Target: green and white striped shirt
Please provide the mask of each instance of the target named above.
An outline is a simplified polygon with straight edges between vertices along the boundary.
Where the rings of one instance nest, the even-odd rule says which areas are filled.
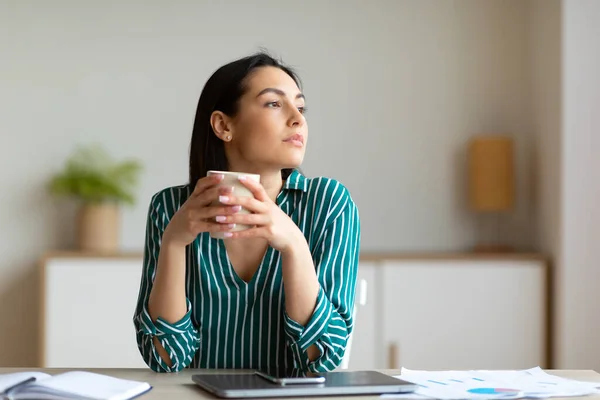
[[[167,188],[154,195],[149,208],[146,233],[143,270],[138,301],[133,321],[137,332],[137,343],[143,359],[152,370],[159,372],[175,372],[187,367],[196,368],[233,368],[254,369],[264,367],[283,367],[296,370],[318,372],[334,370],[342,362],[349,334],[353,328],[352,315],[359,257],[360,227],[358,210],[347,189],[336,180],[325,178],[308,179],[295,170],[285,182],[276,200],[277,204],[299,227],[307,240],[321,287],[318,296],[315,309],[308,323],[304,327],[286,314],[280,253],[269,246],[253,278],[248,282],[243,281],[235,272],[229,260],[223,241],[211,238],[208,233],[202,233],[186,249],[186,289],[188,312],[180,321],[171,324],[159,318],[154,323],[147,312],[147,303],[155,276],[162,235],[171,218],[191,194],[192,188],[188,185]],[[171,357],[172,367],[168,367],[158,354],[152,340],[155,335]],[[309,360],[306,351],[314,343],[320,351],[320,356],[314,361]]]

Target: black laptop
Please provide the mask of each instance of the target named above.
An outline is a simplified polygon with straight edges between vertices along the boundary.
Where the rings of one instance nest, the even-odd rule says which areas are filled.
[[[270,381],[253,372],[247,373],[217,373],[195,374],[191,377],[194,383],[206,391],[223,398],[255,398],[288,397],[326,396],[337,395],[367,395],[410,393],[416,390],[416,385],[376,371],[342,371],[318,374],[325,378],[324,382],[318,383],[278,384]]]

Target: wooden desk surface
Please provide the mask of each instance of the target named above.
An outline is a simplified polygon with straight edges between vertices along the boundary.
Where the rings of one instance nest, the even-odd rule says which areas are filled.
[[[193,384],[191,376],[199,370],[187,369],[177,373],[156,373],[148,369],[76,369],[99,373],[120,378],[147,382],[154,386],[152,390],[138,399],[142,400],[163,399],[171,398],[181,400],[191,400],[216,399],[216,397],[202,390]],[[600,383],[600,374],[592,370],[546,370],[548,373],[567,378]],[[73,369],[35,368],[0,368],[0,374],[30,371],[40,371],[52,375],[68,371]],[[380,399],[379,395],[373,396],[352,396],[358,399]],[[395,370],[381,370],[381,372],[397,376],[401,371]],[[316,400],[331,400],[344,397],[311,397]],[[585,396],[584,400],[600,400],[600,395],[595,396]],[[563,400],[572,400],[575,398],[571,397]],[[216,373],[224,371],[212,370]],[[201,373],[208,373],[205,369]],[[551,398],[559,400],[561,398]]]

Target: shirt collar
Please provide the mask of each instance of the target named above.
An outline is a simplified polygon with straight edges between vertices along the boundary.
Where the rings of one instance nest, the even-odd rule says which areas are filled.
[[[288,177],[285,182],[283,186],[284,189],[289,189],[300,190],[307,193],[308,187],[308,183],[307,178],[302,175],[298,170],[294,169]]]

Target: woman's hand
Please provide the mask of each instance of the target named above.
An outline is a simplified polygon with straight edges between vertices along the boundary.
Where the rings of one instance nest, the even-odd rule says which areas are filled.
[[[215,217],[221,215],[231,216],[241,210],[241,206],[237,205],[220,205],[214,206],[210,204],[214,202],[222,195],[229,195],[232,191],[233,187],[217,187],[216,185],[222,181],[224,175],[212,175],[198,180],[194,190],[190,196],[178,211],[174,215],[168,225],[163,235],[163,242],[184,247],[196,239],[199,234],[203,232],[221,232],[231,230],[234,226],[231,224],[215,223]]]
[[[239,180],[250,190],[254,197],[237,197],[234,195],[228,195],[220,196],[219,201],[230,206],[240,206],[252,213],[248,214],[238,214],[220,215],[216,220],[222,224],[247,224],[255,227],[246,230],[234,232],[229,232],[225,235],[230,238],[245,238],[258,237],[266,239],[271,247],[281,252],[285,252],[293,247],[293,243],[301,237],[303,238],[303,234],[294,222],[269,197],[261,184],[251,179],[243,179],[243,177]]]

